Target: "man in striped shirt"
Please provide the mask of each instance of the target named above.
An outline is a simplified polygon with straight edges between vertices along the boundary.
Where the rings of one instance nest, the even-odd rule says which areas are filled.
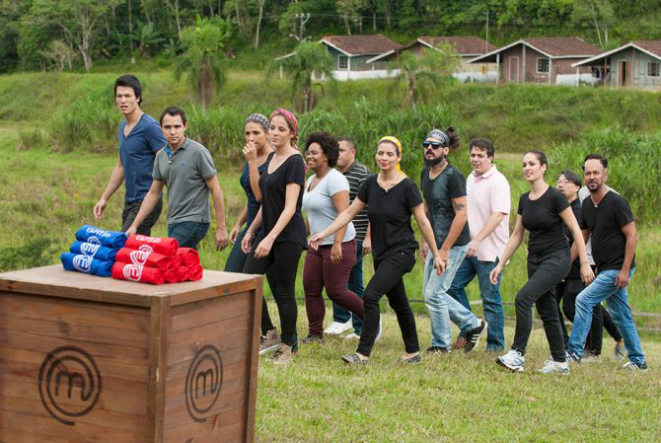
[[[337,164],[337,169],[344,174],[350,185],[349,195],[351,204],[356,196],[358,189],[364,180],[372,175],[368,168],[356,160],[355,142],[349,137],[338,138],[340,152]],[[363,255],[371,253],[371,242],[369,232],[369,224],[366,207],[352,220],[356,231],[357,260],[351,272],[347,287],[362,299],[364,291],[362,259]],[[333,322],[323,333],[338,335],[350,330],[353,322],[354,331],[345,338],[359,339],[362,329],[362,323],[361,319],[333,302]]]

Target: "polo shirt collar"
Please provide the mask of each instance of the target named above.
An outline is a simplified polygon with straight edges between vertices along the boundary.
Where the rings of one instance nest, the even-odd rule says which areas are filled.
[[[487,179],[497,172],[497,168],[495,164],[492,164],[492,165],[488,171],[480,176],[479,176],[473,171],[472,173],[474,176],[476,180],[480,180]]]
[[[178,149],[175,153],[173,153],[169,145],[168,143],[164,149],[164,150],[168,156],[168,158],[170,158],[177,152],[186,148],[190,141],[190,140],[187,136],[184,142]]]

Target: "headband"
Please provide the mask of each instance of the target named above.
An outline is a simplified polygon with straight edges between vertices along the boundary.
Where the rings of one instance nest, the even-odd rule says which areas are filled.
[[[436,129],[432,129],[428,134],[426,138],[433,138],[439,140],[442,146],[446,147],[450,146],[450,139],[448,135],[444,132],[442,130]]]
[[[294,113],[283,108],[278,108],[272,112],[270,116],[269,121],[275,116],[279,115],[283,117],[287,123],[289,127],[292,132],[292,136],[291,141],[292,145],[296,145],[298,140],[299,128],[298,121]]]
[[[257,123],[263,126],[265,132],[268,132],[269,124],[267,117],[261,114],[257,113],[254,113],[249,115],[245,122],[245,124],[252,122]]]
[[[383,136],[379,141],[377,145],[385,141],[395,144],[399,152],[400,156],[400,159],[403,155],[403,151],[401,143],[396,137],[392,136]],[[399,161],[396,166],[396,170],[401,174],[405,176],[407,175],[402,171],[401,166]]]

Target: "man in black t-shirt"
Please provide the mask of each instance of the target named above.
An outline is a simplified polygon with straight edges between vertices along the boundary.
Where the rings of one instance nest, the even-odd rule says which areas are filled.
[[[608,189],[605,185],[607,178],[607,159],[597,154],[592,154],[587,156],[584,162],[584,179],[591,195],[582,202],[580,225],[585,239],[592,235],[592,252],[597,268],[597,278],[579,294],[576,300],[576,313],[572,332],[569,342],[569,351],[574,361],[580,361],[583,354],[585,340],[590,328],[593,307],[605,300],[614,321],[623,337],[628,355],[629,361],[623,365],[623,369],[647,371],[647,366],[639,338],[632,316],[627,296],[627,286],[635,268],[635,247],[638,240],[634,221],[629,204],[624,198]]]

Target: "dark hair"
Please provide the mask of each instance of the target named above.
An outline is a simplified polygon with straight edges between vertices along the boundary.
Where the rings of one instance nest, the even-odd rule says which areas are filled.
[[[543,151],[535,149],[531,150],[526,151],[524,155],[529,154],[534,154],[539,162],[540,162],[540,165],[544,166],[544,165],[548,166],[548,161],[546,155]]]
[[[128,74],[120,77],[115,81],[114,88],[114,92],[116,96],[117,92],[117,87],[130,87],[132,88],[137,99],[139,105],[143,104],[142,103],[142,88],[138,78],[133,75]]]
[[[601,163],[604,169],[606,169],[608,165],[608,160],[603,156],[599,154],[590,154],[585,157],[583,164],[589,160],[599,160]]]
[[[184,110],[178,107],[167,107],[162,113],[159,120],[160,125],[162,126],[164,117],[167,115],[174,116],[179,115],[181,118],[183,124],[185,125],[187,122],[186,116]]]
[[[562,171],[561,171],[560,175],[564,175],[567,180],[573,183],[580,188],[582,185],[582,183],[578,175],[573,172],[574,171],[568,170],[564,170]]]
[[[484,138],[478,138],[471,140],[469,147],[469,151],[470,153],[474,147],[482,151],[486,152],[487,156],[493,158],[495,153],[495,149],[491,140]]]
[[[304,152],[306,152],[312,143],[318,143],[321,147],[323,152],[327,157],[329,166],[334,167],[337,163],[339,155],[339,145],[337,140],[328,132],[314,132],[309,134],[306,140]]]
[[[458,134],[453,127],[448,127],[445,131],[445,132],[449,139],[448,147],[452,150],[456,149],[459,145],[459,136]]]
[[[345,136],[337,138],[337,141],[338,143],[343,141],[349,144],[351,149],[355,149],[355,143],[354,139],[348,136]]]

